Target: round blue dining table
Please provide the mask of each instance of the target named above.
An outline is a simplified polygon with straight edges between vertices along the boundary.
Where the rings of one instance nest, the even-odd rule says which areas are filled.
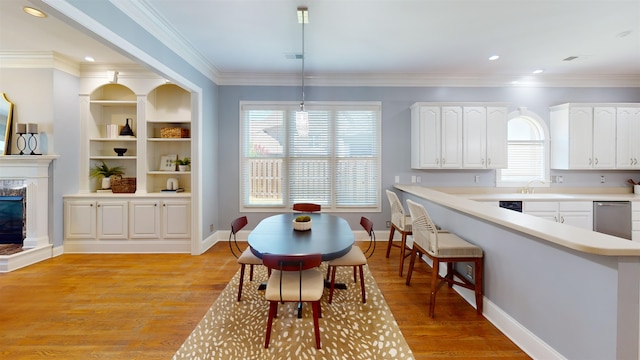
[[[248,242],[253,253],[260,258],[265,253],[284,255],[295,255],[322,254],[322,261],[333,260],[348,253],[354,243],[354,235],[347,221],[341,217],[322,213],[286,213],[271,216],[262,220],[250,233],[248,237]],[[311,216],[312,226],[310,230],[302,231],[294,230],[292,223],[296,217],[302,215]]]

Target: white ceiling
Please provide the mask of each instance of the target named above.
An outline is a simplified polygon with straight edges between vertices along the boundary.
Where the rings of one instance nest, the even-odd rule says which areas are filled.
[[[215,75],[222,78],[295,75],[301,72],[301,60],[289,59],[302,51],[302,26],[296,22],[296,8],[300,5],[308,5],[310,21],[305,27],[305,75],[311,79],[362,79],[376,77],[403,79],[410,82],[412,78],[467,79],[497,79],[506,82],[528,79],[532,83],[558,82],[575,83],[575,79],[630,80],[632,85],[640,86],[640,0],[604,0],[596,1],[574,0],[502,0],[496,1],[466,0],[137,0],[111,0],[118,6],[168,44],[178,40],[190,44],[189,52],[179,51],[188,58],[204,60]],[[126,58],[52,16],[42,20],[31,17],[20,11],[23,5],[43,4],[36,1],[20,0],[0,0],[0,51],[53,50],[80,62],[89,52],[99,63],[128,62]],[[496,62],[487,60],[493,53],[501,56]],[[544,74],[532,75],[535,69],[545,69]],[[563,61],[569,56],[578,56],[574,61]]]

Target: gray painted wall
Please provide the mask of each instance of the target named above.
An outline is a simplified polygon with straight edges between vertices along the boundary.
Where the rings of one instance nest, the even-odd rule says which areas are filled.
[[[400,183],[409,183],[412,175],[420,175],[424,186],[495,186],[495,170],[411,170],[410,165],[410,106],[417,101],[438,102],[504,102],[509,104],[509,112],[523,106],[536,113],[549,124],[549,106],[567,102],[640,102],[640,88],[521,88],[408,87],[306,87],[305,92],[305,101],[382,101],[382,190],[392,187],[395,175],[400,176]],[[223,229],[230,229],[229,223],[239,215],[239,101],[299,101],[300,87],[252,86],[221,86],[219,90],[219,123],[220,144],[219,165],[225,176],[219,179],[220,205],[225,210],[220,212],[220,221]],[[629,177],[640,178],[640,172],[628,171],[552,171],[552,175],[563,175],[565,182],[551,186],[577,187],[586,186],[593,187],[626,186],[626,181]],[[391,215],[387,198],[382,196],[383,213],[364,214],[372,219],[377,228],[382,228]],[[360,213],[342,214],[349,222],[353,229],[359,229]],[[253,228],[258,221],[271,214],[263,213],[249,213],[249,228]],[[605,184],[600,183],[601,174],[608,178]],[[480,175],[480,184],[474,184],[475,175]]]

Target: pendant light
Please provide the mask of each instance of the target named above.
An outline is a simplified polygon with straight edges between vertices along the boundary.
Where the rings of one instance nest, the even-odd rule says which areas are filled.
[[[309,124],[308,113],[304,107],[304,68],[305,62],[304,39],[304,33],[305,23],[308,23],[308,11],[307,7],[301,6],[297,8],[298,22],[302,24],[302,54],[301,58],[302,62],[302,68],[301,72],[302,86],[301,85],[302,93],[302,97],[300,105],[300,110],[296,112],[296,129],[299,136],[304,137],[308,136],[309,128]]]

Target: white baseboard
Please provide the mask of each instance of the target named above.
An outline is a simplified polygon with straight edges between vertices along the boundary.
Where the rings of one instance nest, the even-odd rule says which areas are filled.
[[[36,263],[48,259],[52,257],[52,245],[38,247],[24,250],[16,254],[0,256],[0,273],[13,271]]]
[[[167,239],[160,240],[154,239],[134,240],[130,239],[125,241],[119,240],[74,240],[66,239],[64,247],[64,253],[120,253],[124,254],[129,253],[191,253],[191,246],[190,239],[175,239],[171,240]]]
[[[484,296],[483,301],[483,316],[526,353],[534,359],[557,360],[567,360],[563,356],[505,312],[499,307]],[[460,294],[472,307],[476,308],[475,299],[475,293],[471,290],[458,286],[454,286],[454,290]],[[433,262],[424,255],[421,259],[431,267]],[[446,267],[440,267],[440,276],[446,276]]]

